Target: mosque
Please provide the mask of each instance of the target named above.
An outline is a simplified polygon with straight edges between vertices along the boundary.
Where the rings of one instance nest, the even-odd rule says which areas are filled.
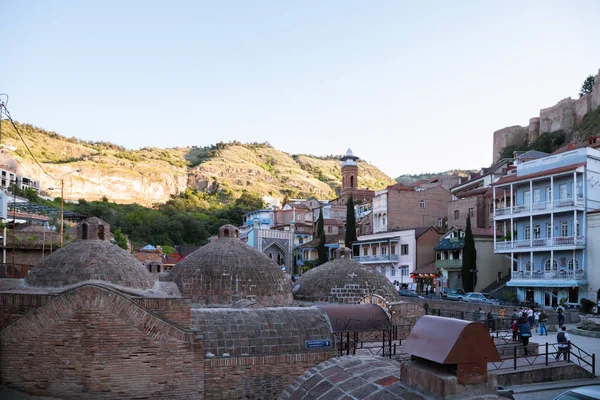
[[[337,259],[314,269],[292,284],[273,260],[242,242],[237,228],[231,225],[220,227],[218,238],[179,262],[168,273],[152,274],[133,256],[110,242],[110,226],[96,217],[82,222],[78,230],[78,240],[48,256],[23,279],[0,280],[0,384],[27,394],[65,399],[85,398],[96,399],[164,398],[175,399],[278,399],[294,380],[321,363],[340,355],[340,341],[346,332],[370,331],[390,329],[392,312],[389,305],[399,300],[395,287],[375,271],[351,260],[350,249],[340,248],[337,253]]]

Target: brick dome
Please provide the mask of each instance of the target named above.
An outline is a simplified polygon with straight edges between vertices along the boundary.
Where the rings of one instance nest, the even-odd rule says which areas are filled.
[[[279,266],[265,255],[244,243],[239,238],[238,229],[231,225],[221,227],[218,238],[189,255],[173,267],[170,272],[170,280],[176,283],[182,295],[191,299],[193,303],[208,305],[229,305],[237,301],[246,299],[256,301],[261,305],[266,306],[289,305],[293,301],[290,285]]]
[[[399,296],[395,287],[389,280],[369,265],[360,264],[350,258],[350,249],[341,248],[335,251],[340,257],[308,271],[297,280],[293,289],[294,299],[303,301],[356,304],[365,296],[369,294],[377,294],[390,301],[399,301]]]
[[[143,264],[126,251],[115,245],[103,240],[79,240],[55,251],[29,272],[25,280],[29,285],[44,287],[60,287],[91,280],[105,281],[120,286],[139,289],[148,289],[153,287],[155,282]]]

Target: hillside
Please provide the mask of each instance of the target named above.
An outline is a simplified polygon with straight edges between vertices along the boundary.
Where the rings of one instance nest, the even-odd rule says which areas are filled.
[[[466,177],[473,171],[465,170],[449,170],[444,172],[434,173],[410,174],[401,175],[396,178],[396,182],[401,183],[405,185],[410,185],[417,181],[424,180],[430,180],[437,176],[446,175],[457,175],[462,177]]]
[[[335,197],[336,189],[341,186],[341,174],[339,157],[318,157],[307,155],[291,155],[280,151],[265,143],[244,144],[239,142],[221,143],[212,146],[162,149],[158,148],[145,148],[138,150],[131,150],[106,142],[93,142],[70,138],[26,124],[16,124],[23,138],[48,175],[36,164],[14,129],[7,121],[3,119],[0,155],[0,164],[21,174],[41,181],[42,192],[51,187],[59,188],[59,181],[54,179],[78,168],[82,169],[80,173],[65,175],[65,198],[95,200],[105,198],[120,203],[136,203],[146,205],[165,202],[188,187],[207,192],[223,192],[235,199],[245,190],[251,193],[282,198],[315,196],[323,199]],[[359,169],[359,186],[377,190],[395,182],[372,165],[361,161]],[[47,193],[52,196],[59,196],[60,192],[56,190]]]

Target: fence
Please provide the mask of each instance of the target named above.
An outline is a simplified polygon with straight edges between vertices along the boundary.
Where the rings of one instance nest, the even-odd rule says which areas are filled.
[[[543,345],[539,345],[537,354],[522,355],[523,346],[515,344],[514,345],[498,346],[499,350],[505,350],[512,347],[513,356],[504,358],[499,362],[491,362],[492,367],[491,370],[502,370],[511,369],[516,370],[520,367],[528,368],[532,366],[547,366],[554,364],[567,362],[576,364],[588,371],[592,378],[596,376],[596,369],[595,354],[591,354],[573,344],[566,351],[559,349],[558,343],[546,343]]]

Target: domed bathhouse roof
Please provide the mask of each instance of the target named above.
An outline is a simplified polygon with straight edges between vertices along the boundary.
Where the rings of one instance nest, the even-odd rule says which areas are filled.
[[[235,302],[245,299],[255,301],[263,306],[289,305],[293,301],[290,285],[279,266],[265,255],[242,242],[239,238],[239,231],[234,225],[225,225],[219,229],[219,237],[186,257],[171,269],[169,279],[177,284],[182,295],[190,298],[192,302],[207,305],[230,305]]]
[[[149,289],[153,287],[155,282],[143,264],[126,251],[105,240],[79,240],[55,251],[30,271],[25,280],[27,284],[40,287],[62,287],[86,281],[95,280],[104,281],[124,287],[139,289]]]
[[[295,300],[303,301],[357,304],[365,296],[371,294],[377,294],[390,301],[399,301],[399,296],[393,284],[386,278],[372,267],[368,265],[361,264],[351,259],[351,250],[342,246],[334,252],[336,259],[312,269],[305,273],[297,280],[293,290]]]

